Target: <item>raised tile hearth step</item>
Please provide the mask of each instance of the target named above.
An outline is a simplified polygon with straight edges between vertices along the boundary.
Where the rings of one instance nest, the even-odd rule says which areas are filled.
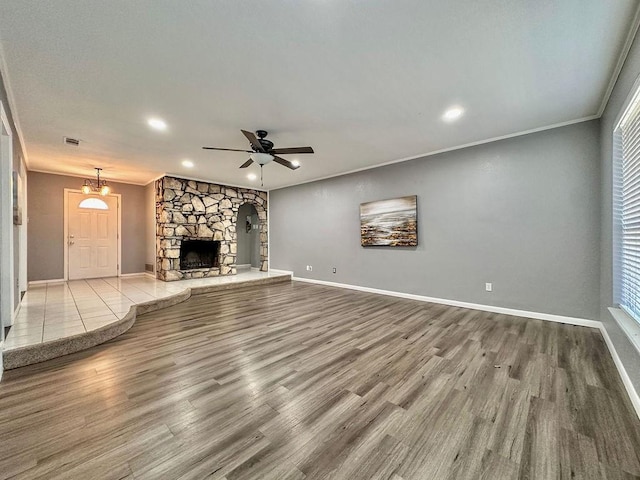
[[[291,281],[291,275],[287,273],[271,273],[255,278],[245,278],[241,275],[230,277],[226,277],[227,281],[208,284],[207,279],[202,279],[198,281],[184,281],[185,287],[182,291],[131,305],[127,313],[121,318],[98,328],[64,337],[21,346],[5,348],[3,352],[3,362],[5,370],[12,369],[41,362],[87,349],[112,339],[129,330],[136,320],[136,316],[178,304],[195,295],[227,290],[244,288]]]

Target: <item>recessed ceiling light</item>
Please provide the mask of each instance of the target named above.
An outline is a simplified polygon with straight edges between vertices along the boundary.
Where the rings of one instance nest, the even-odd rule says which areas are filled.
[[[249,173],[247,176],[248,179],[251,180],[255,180],[257,178],[256,174],[252,173]]]
[[[147,124],[152,128],[156,130],[163,131],[167,129],[167,125],[166,122],[161,119],[157,118],[149,118]]]
[[[441,118],[445,121],[450,122],[454,121],[458,119],[463,115],[464,111],[463,107],[455,106],[445,111],[445,112]]]
[[[292,164],[297,167],[301,165],[300,164],[299,160],[295,159],[291,161]]]
[[[191,168],[195,165],[194,164],[191,160],[186,159],[181,162],[184,167]]]

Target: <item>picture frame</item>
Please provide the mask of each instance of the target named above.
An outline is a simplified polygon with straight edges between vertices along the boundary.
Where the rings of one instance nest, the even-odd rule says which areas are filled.
[[[361,234],[361,245],[365,247],[374,246],[409,247],[418,246],[417,227],[417,195],[408,196],[363,203],[360,206]]]
[[[12,196],[13,218],[13,225],[22,225],[22,207],[21,203],[22,193],[22,181],[21,177],[18,172],[14,170],[12,173]]]

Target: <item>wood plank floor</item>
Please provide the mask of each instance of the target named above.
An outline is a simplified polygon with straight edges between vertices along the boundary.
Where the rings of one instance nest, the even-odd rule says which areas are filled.
[[[174,307],[140,317],[130,332],[100,347],[30,367],[6,372],[0,387],[0,478],[40,479],[330,479],[456,480],[465,479],[640,479],[640,423],[633,410],[601,336],[596,330],[294,282],[287,284],[202,295]]]

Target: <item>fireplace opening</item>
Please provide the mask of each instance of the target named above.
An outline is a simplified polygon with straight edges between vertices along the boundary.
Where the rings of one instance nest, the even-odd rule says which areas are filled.
[[[180,249],[180,270],[186,270],[204,268],[213,268],[219,266],[219,252],[220,242],[211,240],[183,240]]]

